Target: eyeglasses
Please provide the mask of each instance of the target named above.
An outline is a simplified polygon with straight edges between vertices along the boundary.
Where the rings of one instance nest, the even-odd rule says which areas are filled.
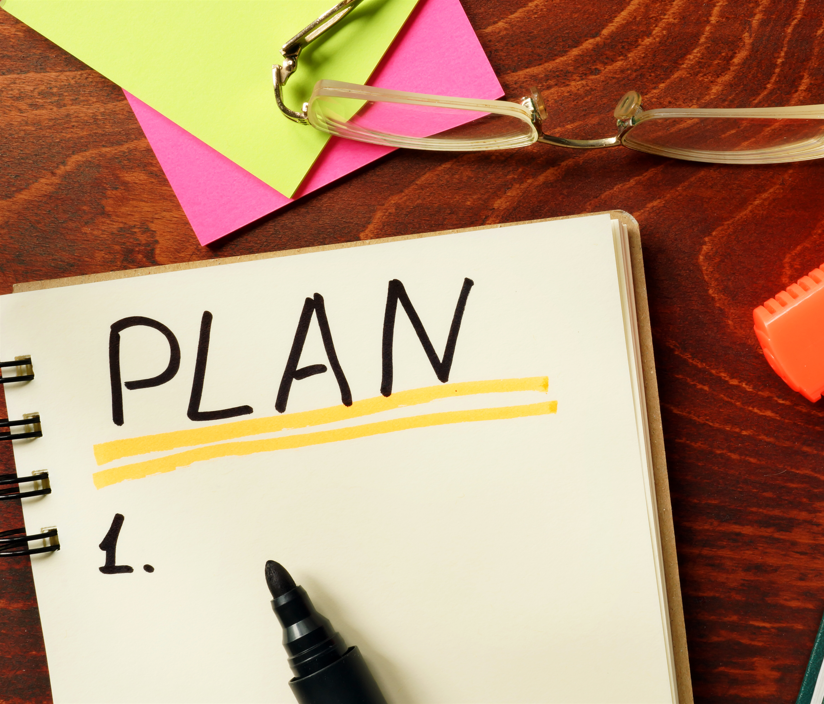
[[[301,31],[282,47],[283,65],[272,66],[276,105],[287,118],[339,137],[384,146],[447,151],[482,151],[523,147],[538,142],[561,147],[588,149],[623,146],[646,153],[692,161],[734,164],[762,164],[800,161],[824,157],[824,105],[765,108],[721,109],[669,108],[644,110],[638,92],[626,92],[614,110],[618,133],[613,136],[594,140],[569,139],[543,134],[543,121],[548,117],[544,103],[537,89],[517,103],[419,94],[320,79],[300,113],[289,109],[283,102],[283,88],[297,68],[299,53],[353,10],[363,0],[343,0]]]

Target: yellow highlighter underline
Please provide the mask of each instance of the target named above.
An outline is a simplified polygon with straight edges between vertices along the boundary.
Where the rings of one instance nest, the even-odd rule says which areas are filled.
[[[548,389],[548,378],[544,376],[523,378],[453,383],[397,392],[388,397],[381,396],[357,401],[348,407],[342,405],[296,413],[230,422],[191,429],[144,436],[98,444],[93,447],[97,465],[103,465],[118,459],[154,452],[196,446],[289,429],[299,429],[357,418],[403,407],[418,405],[444,398],[482,394],[527,391],[538,391],[546,393]]]
[[[92,475],[95,486],[99,489],[128,480],[142,478],[153,474],[169,472],[196,462],[227,456],[240,456],[342,441],[418,428],[468,422],[511,419],[557,413],[557,400],[532,404],[461,411],[444,412],[383,421],[344,428],[273,438],[226,443],[197,448],[159,458],[98,471]]]

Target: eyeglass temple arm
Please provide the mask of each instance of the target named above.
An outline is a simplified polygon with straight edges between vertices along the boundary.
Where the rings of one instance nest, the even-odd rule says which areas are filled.
[[[284,58],[283,65],[273,65],[273,79],[274,89],[277,106],[285,116],[294,121],[303,124],[308,124],[307,116],[308,104],[304,103],[302,107],[302,112],[296,112],[287,107],[283,101],[282,94],[282,88],[297,68],[298,58],[303,49],[330,29],[345,17],[363,1],[361,0],[343,0],[321,15],[282,46],[281,53]]]
[[[530,110],[539,135],[537,141],[543,143],[566,148],[585,149],[596,149],[621,145],[622,134],[634,124],[634,119],[642,111],[640,95],[634,91],[629,92],[622,97],[615,109],[614,113],[619,130],[618,135],[601,139],[587,140],[568,139],[544,134],[541,125],[547,114],[543,99],[536,88],[531,88],[531,96],[523,99],[522,104]]]

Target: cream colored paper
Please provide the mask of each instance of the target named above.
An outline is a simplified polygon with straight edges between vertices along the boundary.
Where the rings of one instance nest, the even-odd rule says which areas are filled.
[[[270,558],[284,563],[349,643],[360,646],[390,702],[675,702],[671,650],[645,440],[638,409],[643,393],[632,370],[632,308],[618,281],[628,275],[608,215],[478,231],[18,294],[0,299],[0,357],[32,353],[37,378],[6,390],[11,416],[37,410],[42,414],[44,438],[14,444],[19,473],[49,468],[54,494],[25,504],[26,527],[58,526],[61,552],[32,560],[55,701],[291,701],[287,663],[263,578],[263,563]],[[232,421],[270,417],[304,299],[322,293],[338,356],[357,405],[381,394],[381,339],[389,280],[400,280],[441,356],[464,278],[472,280],[448,384],[547,377],[547,388],[450,397],[332,423],[336,429],[451,412],[557,403],[555,411],[504,420],[473,420],[235,457],[221,457],[95,489],[94,476],[109,468],[179,452],[181,448],[97,463],[93,446],[173,431],[220,425],[224,422],[194,423],[186,418],[203,310],[214,315],[202,404],[204,410],[249,404],[255,412]],[[167,385],[123,392],[125,425],[112,423],[108,347],[110,325],[120,318],[139,315],[157,319],[173,331],[181,346],[181,369]],[[440,385],[401,306],[396,318],[394,395]],[[122,334],[123,381],[154,376],[165,369],[169,348],[156,330],[134,328]],[[339,388],[329,371],[294,382],[284,417],[321,408],[341,408]],[[98,547],[117,512],[125,515],[116,561],[134,566],[133,574],[101,575],[105,555]],[[300,364],[329,364],[314,320]],[[311,427],[271,435],[303,435],[322,429]]]
[[[285,118],[275,106],[271,66],[282,62],[280,47],[304,27],[335,5],[334,0],[69,0],[1,0],[1,7],[281,193],[291,197],[329,137]],[[364,84],[413,8],[416,0],[366,0],[338,27],[301,56],[299,69],[284,92],[289,105],[296,110],[308,99],[315,82],[322,78],[335,78]]]

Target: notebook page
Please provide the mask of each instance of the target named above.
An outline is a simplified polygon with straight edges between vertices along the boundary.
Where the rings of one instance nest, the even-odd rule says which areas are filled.
[[[659,590],[659,602],[665,642],[669,644],[666,651],[673,702],[678,702],[678,693],[665,577],[663,553],[661,543],[649,427],[644,386],[643,371],[631,262],[628,233],[626,225],[616,220],[611,220],[616,257],[630,378],[632,385],[641,465],[646,498],[651,541]]]
[[[612,229],[607,215],[440,236],[18,294],[0,299],[0,355],[33,354],[36,379],[6,391],[11,416],[40,411],[44,437],[14,444],[19,474],[48,467],[54,493],[23,505],[29,533],[56,524],[62,550],[32,562],[55,702],[292,701],[285,655],[262,575],[266,558],[286,566],[349,643],[360,646],[389,702],[672,702],[668,653],[639,437]],[[444,353],[462,295],[465,302],[447,380],[439,379],[399,297],[393,326],[391,394],[385,397],[387,299],[400,290],[399,283],[431,341],[442,378]],[[173,346],[164,332],[134,319],[153,320],[168,330],[180,348],[179,368],[165,383],[135,389],[126,384],[170,372]],[[118,515],[124,516],[112,561],[134,568],[131,573],[103,574],[109,553],[99,548]],[[282,414],[283,378],[307,305],[311,312],[296,367]],[[218,420],[191,420],[186,413],[248,408],[253,412]],[[198,395],[196,365],[207,326],[208,351]],[[123,424],[117,425],[113,369],[118,369]],[[321,316],[334,345],[334,365],[321,332]],[[112,362],[112,327],[120,322],[119,349]]]

